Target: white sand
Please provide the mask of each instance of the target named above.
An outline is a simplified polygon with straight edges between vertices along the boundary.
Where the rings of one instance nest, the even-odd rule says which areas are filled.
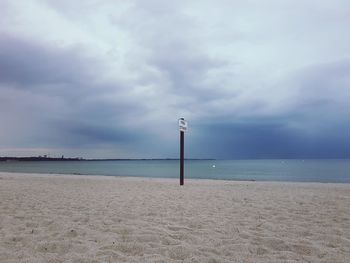
[[[177,180],[106,177],[90,176],[66,176],[16,174],[0,173],[0,262],[52,262],[95,263],[110,262],[350,262],[350,184],[286,183],[236,182],[204,180],[187,180],[185,187],[180,187]]]

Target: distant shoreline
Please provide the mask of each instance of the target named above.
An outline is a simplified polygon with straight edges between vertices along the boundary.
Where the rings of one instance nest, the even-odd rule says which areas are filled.
[[[0,162],[22,161],[140,161],[144,160],[146,161],[150,161],[155,160],[153,161],[164,160],[180,160],[177,158],[139,158],[131,159],[133,158],[109,159],[86,159],[79,157],[68,158],[44,157],[40,156],[38,157],[0,157]],[[185,160],[217,160],[215,159],[205,159],[189,158],[185,158]]]
[[[19,157],[4,156],[6,157],[0,157],[0,162],[23,161],[179,161],[179,158],[93,158],[71,157],[68,158],[64,157],[47,157],[43,156]],[[279,160],[283,161],[294,160],[306,161],[319,160],[350,160],[350,158],[249,158],[228,159],[208,158],[185,158],[185,160],[212,161],[225,161],[229,160],[242,161],[249,161],[254,160],[258,161],[271,160]]]

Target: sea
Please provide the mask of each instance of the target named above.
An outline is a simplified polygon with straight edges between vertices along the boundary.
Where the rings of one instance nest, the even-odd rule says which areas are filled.
[[[272,160],[185,160],[185,178],[207,179],[230,180],[259,181],[311,182],[338,183],[350,183],[350,159],[332,159],[312,160],[308,159],[304,160],[290,159],[274,159]],[[5,172],[28,173],[63,174],[93,175],[116,176],[147,177],[162,178],[179,178],[179,160],[120,160],[98,161],[82,161],[20,161],[0,162],[0,171]]]

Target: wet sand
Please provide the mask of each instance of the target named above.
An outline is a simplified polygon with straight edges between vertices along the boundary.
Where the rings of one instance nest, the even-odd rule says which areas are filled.
[[[0,173],[0,263],[21,262],[47,262],[56,263],[63,262],[84,263],[121,262],[295,262],[350,262],[350,184],[292,183],[217,181],[213,180],[186,180],[183,187],[178,186],[178,180],[95,176],[19,174]]]

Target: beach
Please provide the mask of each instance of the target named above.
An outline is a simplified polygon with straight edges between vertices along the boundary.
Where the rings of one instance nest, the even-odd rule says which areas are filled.
[[[56,263],[64,262],[81,263],[123,262],[203,262],[211,263],[220,262],[350,262],[350,184],[301,183],[205,180],[185,180],[185,185],[180,188],[178,180],[172,179],[134,178],[128,177],[0,173],[0,263],[20,262],[35,263],[45,262]]]

